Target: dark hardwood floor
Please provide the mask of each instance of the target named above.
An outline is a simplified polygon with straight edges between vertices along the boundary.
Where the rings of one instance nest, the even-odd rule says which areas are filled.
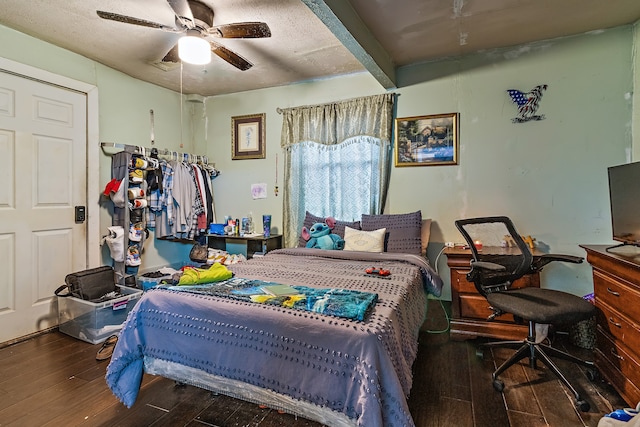
[[[55,331],[40,335],[0,349],[0,426],[186,426],[195,427],[218,426],[298,426],[319,427],[320,424],[221,395],[216,395],[191,386],[179,386],[167,379],[146,375],[136,405],[129,410],[117,401],[106,386],[104,376],[108,361],[97,362],[94,355],[100,346],[88,344]],[[572,396],[544,367],[532,371],[525,362],[503,374],[505,389],[503,394],[496,392],[491,386],[491,373],[496,364],[508,357],[510,350],[495,350],[480,358],[476,356],[477,341],[449,341],[447,333],[434,334],[426,331],[445,329],[446,321],[438,301],[430,301],[428,318],[421,336],[419,353],[414,369],[414,385],[408,402],[417,427],[474,426],[482,427],[589,426],[596,426],[602,415],[616,408],[627,406],[609,385],[602,381],[590,382],[582,368],[570,363],[558,363],[576,384],[592,407],[588,413],[579,413],[574,409]],[[556,340],[558,344],[587,357],[591,356],[589,351],[569,346],[565,337],[559,336]]]

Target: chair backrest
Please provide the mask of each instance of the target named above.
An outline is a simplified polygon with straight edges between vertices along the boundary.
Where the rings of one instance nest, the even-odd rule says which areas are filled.
[[[496,216],[456,220],[455,225],[463,236],[472,253],[472,269],[466,278],[473,282],[479,292],[483,295],[508,288],[516,279],[533,272],[533,255],[528,246],[524,241],[509,218],[504,216]],[[505,270],[494,270],[482,268],[473,268],[473,262],[487,262],[503,266]]]

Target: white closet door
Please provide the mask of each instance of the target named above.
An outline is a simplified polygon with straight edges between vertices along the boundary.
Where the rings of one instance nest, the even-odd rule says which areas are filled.
[[[0,343],[53,326],[57,323],[57,302],[53,294],[55,289],[62,284],[67,273],[86,268],[86,222],[75,223],[75,206],[86,206],[86,140],[87,136],[86,95],[0,71]]]

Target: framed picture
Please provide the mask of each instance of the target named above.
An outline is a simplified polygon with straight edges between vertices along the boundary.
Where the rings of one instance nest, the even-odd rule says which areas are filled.
[[[232,117],[232,160],[247,159],[262,159],[266,157],[265,142],[265,113]]]
[[[452,165],[458,164],[459,126],[459,113],[442,114],[401,118],[396,118],[395,141],[395,166],[419,166]]]

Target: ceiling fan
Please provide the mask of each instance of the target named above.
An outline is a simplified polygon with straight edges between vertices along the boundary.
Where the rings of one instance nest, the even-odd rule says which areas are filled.
[[[213,26],[214,12],[208,5],[196,0],[167,0],[175,15],[175,27],[169,26],[146,20],[104,11],[95,11],[100,18],[114,21],[153,28],[172,33],[183,33],[185,37],[193,41],[204,40],[209,44],[208,50],[242,71],[248,70],[253,64],[233,51],[214,41],[206,38],[259,38],[270,37],[271,33],[267,24],[263,22],[245,22],[219,25]],[[163,58],[161,62],[179,62],[182,57],[178,42]]]

